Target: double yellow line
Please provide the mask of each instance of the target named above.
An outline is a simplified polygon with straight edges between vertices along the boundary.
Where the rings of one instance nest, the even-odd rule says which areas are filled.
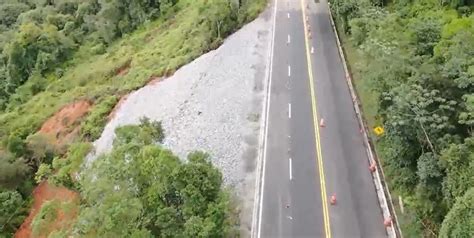
[[[324,172],[324,168],[321,150],[320,136],[319,129],[317,108],[316,97],[314,89],[314,82],[312,70],[312,64],[310,51],[309,46],[309,39],[307,31],[308,30],[308,26],[306,22],[306,13],[304,4],[304,0],[300,0],[302,9],[302,14],[304,27],[305,41],[306,52],[309,81],[310,86],[312,109],[314,127],[314,131],[316,143],[317,161],[318,164],[321,193],[323,213],[324,227],[326,238],[331,238],[330,222],[328,208],[326,189]]]

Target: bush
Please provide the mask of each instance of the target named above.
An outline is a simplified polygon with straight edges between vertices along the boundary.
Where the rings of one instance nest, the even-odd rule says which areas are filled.
[[[81,127],[81,132],[82,136],[88,140],[92,141],[100,137],[100,135],[107,121],[108,116],[113,109],[118,100],[118,96],[108,96],[102,100],[94,106],[84,122]]]
[[[50,181],[54,184],[58,186],[63,186],[67,187],[71,189],[78,189],[78,185],[75,181],[75,175],[79,172],[80,168],[83,164],[85,158],[92,148],[92,144],[88,143],[80,142],[82,143],[75,143],[70,146],[66,155],[65,158],[56,157],[53,161],[52,166],[55,172],[50,178]]]
[[[27,205],[20,194],[16,191],[12,190],[0,190],[0,237],[8,237],[15,232],[17,227],[22,223],[26,216],[28,210],[25,205]]]
[[[85,236],[118,237],[131,237],[137,234],[159,237],[227,237],[235,232],[233,228],[235,220],[230,205],[230,197],[222,187],[222,174],[212,165],[208,154],[201,152],[191,153],[188,157],[188,162],[184,163],[170,151],[156,145],[156,139],[163,139],[160,123],[143,119],[140,125],[118,127],[113,150],[95,161],[89,170],[84,171],[81,181],[81,195],[85,201],[82,207],[73,230]]]
[[[439,236],[440,238],[459,237],[472,237],[472,234],[474,234],[474,220],[473,222],[474,214],[474,188],[470,188],[463,196],[457,198],[456,202],[453,207],[446,216],[441,228]]]
[[[42,163],[39,167],[36,173],[35,178],[36,182],[39,183],[40,183],[45,180],[49,178],[53,172],[50,165]]]
[[[40,211],[39,212],[34,218],[31,224],[32,230],[32,234],[36,237],[40,237],[38,236],[44,235],[45,230],[49,229],[48,225],[52,223],[57,217],[60,204],[60,202],[56,200],[49,200],[51,201],[46,201],[41,207]]]

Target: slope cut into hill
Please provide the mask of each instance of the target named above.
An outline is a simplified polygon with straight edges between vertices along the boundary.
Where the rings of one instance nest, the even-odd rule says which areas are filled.
[[[212,161],[223,173],[225,183],[236,188],[238,193],[244,202],[242,218],[245,226],[250,230],[250,218],[246,216],[251,210],[254,180],[254,172],[257,155],[258,137],[262,102],[264,95],[264,79],[271,36],[269,29],[271,29],[268,11],[259,18],[229,37],[221,47],[202,56],[177,71],[170,77],[148,85],[130,94],[119,106],[114,112],[114,117],[106,126],[100,138],[94,143],[96,150],[94,155],[89,157],[89,164],[100,154],[111,150],[115,128],[128,124],[137,124],[143,116],[155,120],[162,121],[166,136],[164,144],[184,159],[189,152],[196,150],[203,150],[210,153]]]

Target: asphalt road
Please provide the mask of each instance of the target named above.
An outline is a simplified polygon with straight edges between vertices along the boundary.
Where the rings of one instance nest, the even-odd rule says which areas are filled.
[[[270,94],[263,167],[257,227],[257,237],[386,237],[382,215],[371,176],[366,152],[347,84],[334,33],[331,24],[326,0],[290,0],[275,0],[275,27],[273,47],[273,57],[270,75]],[[337,200],[335,205],[329,204],[333,194]],[[322,119],[325,127],[319,126]]]

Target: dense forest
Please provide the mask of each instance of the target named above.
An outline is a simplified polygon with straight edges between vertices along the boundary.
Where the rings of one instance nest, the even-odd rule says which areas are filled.
[[[266,0],[210,0],[204,1],[176,0],[0,0],[0,233],[0,237],[11,237],[28,214],[32,203],[31,194],[36,185],[47,180],[52,184],[66,187],[80,194],[79,211],[74,223],[55,233],[57,238],[72,234],[101,234],[105,236],[120,236],[110,233],[112,225],[121,236],[168,236],[180,235],[197,237],[220,236],[231,233],[228,194],[222,190],[220,173],[209,163],[206,153],[197,153],[190,155],[187,163],[182,163],[170,152],[151,144],[152,139],[161,140],[152,132],[155,124],[147,122],[139,127],[121,128],[121,134],[113,152],[92,165],[91,171],[79,176],[84,159],[91,149],[91,142],[99,137],[112,110],[121,97],[157,78],[170,75],[181,66],[219,45],[225,37],[256,16],[266,5]],[[45,232],[41,228],[57,209],[68,205],[51,202],[44,205],[32,224],[33,232]],[[48,131],[44,123],[63,109],[87,107],[83,114],[62,118],[58,124],[61,130]],[[156,171],[165,168],[169,177],[182,178],[173,184],[166,178],[149,177]],[[97,174],[105,175],[99,182],[105,186],[90,185]],[[137,159],[136,164],[117,163],[131,156]],[[131,130],[144,137],[134,139],[128,138]],[[105,163],[114,164],[112,170],[104,172]],[[125,209],[122,203],[113,203],[123,199],[131,204]],[[111,187],[112,181],[120,183],[118,187]],[[178,209],[178,217],[171,216]],[[101,196],[105,192],[110,192],[109,196]],[[196,186],[202,182],[207,186]],[[101,215],[96,210],[105,211]],[[97,203],[101,198],[105,202]]]
[[[391,189],[395,193],[403,197],[405,214],[399,215],[405,237],[471,237],[474,233],[474,136],[474,14],[474,0],[333,0],[331,6],[340,31],[350,43],[346,50],[349,55],[353,72],[356,76],[355,83],[369,85],[358,92],[363,98],[370,94],[376,98],[375,102],[362,101],[372,106],[367,111],[376,109],[373,115],[365,115],[376,124],[384,126],[386,133],[377,140],[377,149]]]

